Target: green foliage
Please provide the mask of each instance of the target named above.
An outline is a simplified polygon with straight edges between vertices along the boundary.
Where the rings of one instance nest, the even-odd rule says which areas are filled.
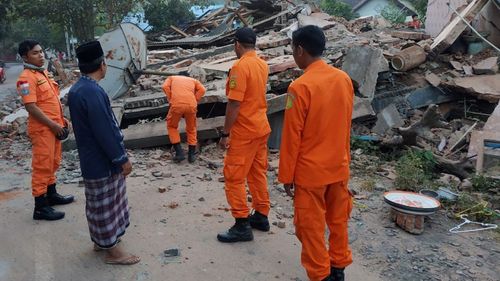
[[[491,204],[485,201],[480,198],[475,197],[470,194],[466,193],[461,193],[457,201],[454,205],[450,206],[450,210],[451,210],[454,218],[460,219],[460,215],[467,215],[468,219],[475,221],[484,222],[492,222],[498,219],[499,215],[491,208]]]
[[[342,17],[348,20],[350,20],[356,18],[357,16],[353,11],[352,7],[350,5],[339,0],[322,0],[320,4],[322,10],[331,15],[336,16]]]
[[[397,6],[393,3],[390,3],[390,4],[384,7],[381,11],[381,16],[390,22],[394,24],[401,24],[405,22],[406,18],[406,9],[404,8],[402,9]]]
[[[410,149],[399,159],[396,165],[396,172],[397,176],[395,182],[395,186],[399,189],[417,191],[426,188],[430,188],[433,186],[432,179],[434,175],[433,171],[436,164],[433,154],[429,151],[415,151]]]
[[[474,175],[472,179],[472,181],[473,189],[479,191],[487,191],[492,190],[495,188],[499,188],[500,186],[500,180],[484,176],[485,175],[479,174],[481,175]]]
[[[350,143],[352,152],[353,151],[358,149],[362,150],[364,154],[368,154],[372,155],[378,153],[379,151],[379,147],[369,141],[362,140],[356,137],[352,137]]]
[[[428,0],[415,0],[414,2],[413,0],[413,5],[417,12],[417,14],[419,17],[422,23],[425,23],[427,8],[428,4]]]
[[[194,19],[194,14],[189,10],[192,4],[190,1],[180,0],[149,0],[144,6],[144,12],[145,18],[153,28],[152,29],[153,32],[162,31],[167,29],[171,25],[179,25],[188,21]]]

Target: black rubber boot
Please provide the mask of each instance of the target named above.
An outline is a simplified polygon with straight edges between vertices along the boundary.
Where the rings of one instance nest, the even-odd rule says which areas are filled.
[[[345,279],[344,268],[336,268],[332,267],[331,270],[330,279],[328,279],[326,280],[333,281],[344,281]]]
[[[270,230],[270,226],[269,222],[268,217],[256,211],[251,215],[249,217],[249,222],[252,228],[262,231],[266,232]]]
[[[71,203],[74,201],[74,196],[70,195],[64,196],[57,193],[56,188],[56,184],[53,184],[48,186],[47,191],[47,197],[48,205],[50,206],[59,205],[63,205]]]
[[[218,241],[225,243],[230,243],[248,241],[253,241],[253,236],[252,229],[248,220],[248,218],[237,218],[235,224],[227,231],[223,233],[218,234],[217,237]]]
[[[174,149],[175,151],[175,155],[173,159],[173,160],[175,163],[179,163],[185,159],[184,151],[183,151],[181,146],[180,143],[176,143],[178,144],[173,144]]]
[[[48,221],[59,220],[63,218],[64,218],[65,214],[64,212],[57,211],[48,205],[48,201],[46,195],[42,195],[42,196],[35,197],[35,206],[33,215],[33,219],[36,220],[50,220]]]
[[[188,157],[188,162],[190,163],[194,163],[196,159],[196,146],[190,145],[189,144]]]

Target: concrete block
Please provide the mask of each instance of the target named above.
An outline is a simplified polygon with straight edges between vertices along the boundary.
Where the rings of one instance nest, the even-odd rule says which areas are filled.
[[[475,65],[473,67],[474,74],[480,75],[483,74],[495,74],[497,73],[499,69],[498,62],[498,57],[491,57],[481,61]]]
[[[389,65],[383,54],[382,50],[366,46],[356,46],[349,50],[344,60],[342,67],[343,70],[348,73],[360,93],[366,98],[373,99],[377,82],[378,72],[389,71]]]
[[[376,124],[372,130],[375,133],[379,135],[384,135],[389,129],[394,128],[400,127],[404,125],[404,121],[401,116],[394,104],[391,104],[380,112],[377,116],[377,120]]]

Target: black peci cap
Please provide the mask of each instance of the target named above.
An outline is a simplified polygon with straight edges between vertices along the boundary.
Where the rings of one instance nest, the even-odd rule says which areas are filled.
[[[80,64],[88,64],[93,62],[99,59],[104,56],[104,53],[102,49],[101,45],[99,41],[90,41],[79,46],[76,50],[76,55]]]
[[[235,34],[235,40],[242,43],[246,43],[255,45],[256,43],[256,35],[254,31],[250,28],[248,27],[238,28]]]

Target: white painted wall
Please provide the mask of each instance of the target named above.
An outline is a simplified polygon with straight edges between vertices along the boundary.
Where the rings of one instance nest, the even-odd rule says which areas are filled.
[[[389,0],[371,0],[373,1],[369,1],[358,9],[356,12],[361,16],[359,17],[371,16],[380,15],[381,10],[386,6],[389,5]]]

